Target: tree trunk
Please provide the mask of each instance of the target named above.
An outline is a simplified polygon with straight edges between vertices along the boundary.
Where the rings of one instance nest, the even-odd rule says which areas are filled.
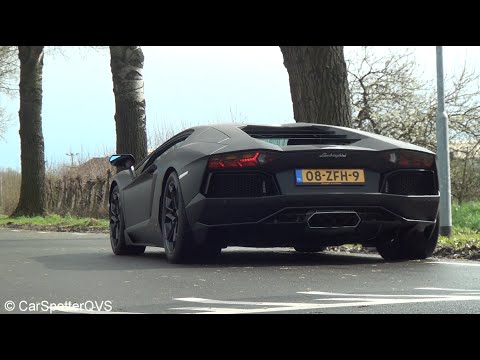
[[[118,154],[132,154],[138,162],[147,156],[147,148],[146,121],[143,73],[144,56],[140,46],[110,46],[112,79],[115,98],[116,111],[115,115],[117,143],[116,147]]]
[[[44,142],[42,130],[42,119],[41,115],[42,105],[42,81],[43,59],[44,55],[43,46],[18,46],[20,65],[20,82],[19,86],[20,94],[20,108],[19,112],[21,149],[21,185],[19,202],[12,216],[34,216],[38,215],[42,216],[46,214],[45,191],[45,175]]]
[[[289,75],[291,94],[294,112],[294,117],[297,122],[318,123],[341,126],[351,127],[351,110],[346,65],[342,46],[280,46],[284,59],[284,63]]]

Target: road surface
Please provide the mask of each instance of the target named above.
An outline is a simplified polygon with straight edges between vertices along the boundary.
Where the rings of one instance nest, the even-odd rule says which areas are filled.
[[[228,313],[310,313],[314,314],[331,313],[480,313],[480,262],[433,259],[400,263],[386,263],[377,255],[326,253],[302,254],[286,248],[270,249],[229,248],[224,250],[216,263],[205,265],[176,265],[167,263],[162,249],[150,248],[142,256],[115,256],[111,251],[107,234],[61,233],[0,229],[0,313]]]

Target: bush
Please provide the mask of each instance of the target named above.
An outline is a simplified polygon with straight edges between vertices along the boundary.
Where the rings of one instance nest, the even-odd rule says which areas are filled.
[[[21,177],[20,173],[11,169],[8,169],[0,171],[0,214],[11,214],[15,209],[17,205],[20,193],[20,187]]]
[[[452,223],[455,228],[463,228],[472,230],[480,233],[480,200],[475,202],[469,202],[461,204],[456,203],[452,204]]]

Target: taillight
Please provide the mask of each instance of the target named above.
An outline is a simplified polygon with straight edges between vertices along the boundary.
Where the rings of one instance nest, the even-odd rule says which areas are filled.
[[[232,153],[212,156],[209,160],[208,165],[208,169],[220,169],[243,168],[249,168],[258,166],[269,162],[273,160],[273,156],[271,154],[257,151],[252,152]]]
[[[423,153],[412,151],[399,151],[393,152],[387,154],[386,156],[389,162],[396,164],[400,167],[413,168],[431,168],[434,161],[435,155],[431,154]]]

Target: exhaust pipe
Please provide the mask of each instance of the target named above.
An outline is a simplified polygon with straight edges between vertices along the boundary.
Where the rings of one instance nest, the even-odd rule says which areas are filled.
[[[344,228],[349,228],[353,229],[357,227],[361,221],[359,215],[354,211],[325,211],[321,212],[315,212],[308,218],[307,223],[309,228],[314,229],[321,229]]]

